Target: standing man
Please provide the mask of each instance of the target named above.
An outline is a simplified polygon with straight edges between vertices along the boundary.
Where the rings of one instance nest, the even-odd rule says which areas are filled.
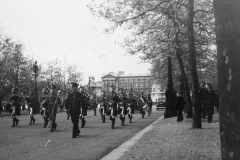
[[[96,111],[98,103],[98,99],[97,99],[96,95],[94,95],[91,101],[92,107],[94,112],[94,116],[96,116]]]
[[[30,117],[30,121],[29,125],[31,125],[35,123],[34,113],[33,113],[35,105],[36,105],[37,99],[37,98],[32,90],[30,90],[29,97],[28,95],[25,99],[27,103],[29,109],[30,109],[29,113]]]
[[[85,99],[83,95],[77,91],[78,87],[78,84],[73,82],[72,85],[72,92],[69,94],[68,95],[65,104],[65,108],[67,109],[71,116],[71,120],[73,124],[72,137],[72,138],[76,138],[76,136],[79,136],[80,132],[79,125],[78,127],[79,122],[79,118],[81,111],[81,107],[85,105]]]
[[[206,96],[207,108],[207,113],[208,123],[211,123],[214,111],[215,99],[216,95],[215,97],[215,93],[212,89],[212,88],[211,84],[207,84],[207,92]]]
[[[206,119],[207,112],[206,103],[206,98],[207,90],[205,86],[205,82],[201,82],[199,90],[199,101],[201,106],[202,114],[202,118],[205,119]]]
[[[183,113],[182,113],[184,109],[185,101],[184,99],[178,91],[177,93],[176,104],[177,116],[177,120],[178,122],[182,122],[183,118]]]

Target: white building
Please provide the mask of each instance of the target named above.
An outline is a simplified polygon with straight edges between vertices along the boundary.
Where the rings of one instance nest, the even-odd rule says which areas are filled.
[[[165,96],[165,89],[158,84],[154,83],[153,82],[151,96],[153,102],[156,102],[165,101],[166,97]]]

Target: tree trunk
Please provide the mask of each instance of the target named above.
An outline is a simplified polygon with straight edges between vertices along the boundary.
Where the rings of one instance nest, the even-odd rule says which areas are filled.
[[[240,66],[240,0],[214,0],[214,8],[216,23],[216,30],[217,52],[217,58],[218,62],[217,66],[218,70],[218,86],[220,101],[220,111],[219,109],[220,117],[220,129],[221,147],[222,159],[226,160],[230,159],[234,159],[239,160],[240,158],[240,111],[239,107],[240,101],[240,74],[239,70]]]
[[[196,63],[195,46],[195,41],[193,24],[194,8],[194,0],[188,0],[188,22],[187,26],[188,38],[188,43],[189,55],[189,60],[190,70],[192,78],[193,86],[192,102],[193,106],[193,120],[192,127],[195,128],[201,128],[201,109],[199,103],[199,97],[198,90],[199,86],[198,81],[198,76],[196,67]]]

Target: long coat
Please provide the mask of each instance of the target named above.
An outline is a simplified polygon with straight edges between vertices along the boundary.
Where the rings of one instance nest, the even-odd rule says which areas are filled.
[[[80,115],[81,111],[81,107],[86,105],[85,102],[85,97],[79,92],[73,92],[71,93],[67,96],[67,98],[65,104],[65,108],[68,109],[70,114],[73,114]]]

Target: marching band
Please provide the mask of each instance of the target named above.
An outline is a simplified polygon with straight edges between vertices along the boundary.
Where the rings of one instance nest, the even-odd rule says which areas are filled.
[[[78,88],[79,84],[72,82],[72,91],[68,92],[67,96],[62,99],[63,102],[61,102],[60,97],[60,91],[56,91],[56,86],[53,84],[48,87],[43,87],[41,96],[39,97],[41,112],[44,122],[43,128],[50,128],[50,133],[57,129],[56,118],[58,106],[59,104],[63,104],[65,107],[67,115],[68,120],[70,116],[73,124],[72,138],[76,138],[80,134],[79,123],[79,118],[81,121],[81,128],[85,128],[84,127],[86,123],[85,116],[87,116],[87,111],[89,106],[91,106],[94,112],[94,116],[96,116],[96,111],[98,107],[101,117],[102,123],[105,123],[107,115],[111,121],[111,127],[113,130],[116,123],[116,117],[119,115],[122,127],[125,125],[125,118],[127,115],[129,119],[129,123],[132,123],[133,113],[138,112],[138,107],[143,119],[146,111],[150,117],[152,105],[152,101],[150,96],[144,97],[143,92],[141,96],[138,92],[136,92],[131,90],[130,92],[126,90],[126,91],[122,90],[119,94],[114,92],[115,86],[110,86],[109,92],[102,91],[101,96],[91,95],[82,87]],[[27,106],[29,110],[30,121],[29,125],[35,124],[34,111],[34,107],[36,106],[38,99],[34,94],[31,89],[28,96],[20,95],[17,88],[13,86],[11,95],[9,101],[12,107],[11,113],[13,121],[12,128],[18,125],[19,121],[16,116],[20,114],[20,102],[24,99]],[[77,90],[80,89],[80,91]]]

